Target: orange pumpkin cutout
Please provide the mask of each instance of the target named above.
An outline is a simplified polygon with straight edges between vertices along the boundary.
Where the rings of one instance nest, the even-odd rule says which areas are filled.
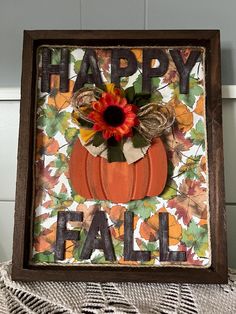
[[[71,155],[69,166],[70,177],[72,186],[77,193],[87,199],[109,200],[115,203],[125,203],[131,200],[143,199],[146,196],[156,196],[162,193],[165,186],[167,178],[167,158],[165,148],[160,138],[156,138],[144,158],[141,159],[131,164],[124,162],[115,162],[109,163],[105,158],[92,156],[82,145],[79,139],[75,142]]]

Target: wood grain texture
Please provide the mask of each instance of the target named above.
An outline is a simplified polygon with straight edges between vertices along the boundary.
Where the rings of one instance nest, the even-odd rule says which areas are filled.
[[[129,165],[127,162],[115,162],[109,163],[105,158],[99,157],[93,157],[82,145],[79,139],[74,144],[70,158],[69,167],[70,178],[72,186],[78,194],[88,199],[110,200],[115,203],[126,203],[132,200],[142,199],[147,196],[156,196],[162,193],[165,186],[167,178],[167,158],[165,148],[160,138],[157,138],[149,149],[145,157],[136,162]]]
[[[169,31],[63,31],[25,31],[24,43],[22,89],[19,144],[16,201],[12,276],[13,280],[22,280],[26,281],[39,280],[82,281],[113,281],[164,282],[227,283],[226,224],[225,226],[223,153],[221,107],[220,55],[220,44],[219,31],[211,30]],[[30,264],[31,229],[33,216],[32,204],[33,206],[34,184],[33,158],[35,138],[35,77],[36,66],[35,57],[37,47],[42,44],[49,45],[56,44],[98,46],[112,46],[121,45],[125,46],[182,45],[199,45],[206,48],[206,69],[207,76],[206,83],[207,105],[208,158],[209,172],[209,191],[212,261],[211,267],[205,269],[168,267],[138,267],[124,266],[120,267],[108,266],[69,266],[51,265],[39,266]]]

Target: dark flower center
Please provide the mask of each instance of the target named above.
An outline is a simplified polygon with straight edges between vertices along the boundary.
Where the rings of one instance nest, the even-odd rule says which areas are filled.
[[[124,122],[125,118],[125,115],[123,111],[120,107],[113,105],[111,105],[104,111],[103,116],[104,120],[107,124],[111,126],[116,127],[120,125]]]

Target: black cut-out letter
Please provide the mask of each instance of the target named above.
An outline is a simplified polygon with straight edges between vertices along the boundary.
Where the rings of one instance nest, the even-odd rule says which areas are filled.
[[[184,63],[180,50],[176,49],[174,49],[169,51],[173,60],[180,76],[180,93],[183,94],[188,94],[189,92],[189,76],[191,71],[195,64],[198,59],[201,52],[199,51],[191,51],[191,52],[186,62]]]
[[[65,241],[68,240],[72,240],[76,241],[80,239],[80,233],[79,231],[71,230],[67,230],[67,222],[71,221],[75,221],[82,222],[83,220],[83,213],[81,212],[72,212],[67,211],[69,212],[58,212],[57,221],[57,226],[56,245],[55,256],[56,260],[62,260],[64,259],[65,251]]]
[[[147,93],[151,93],[152,89],[151,78],[163,76],[166,72],[168,68],[169,61],[167,56],[165,52],[161,49],[155,48],[151,49],[149,48],[143,50],[143,68],[142,87],[142,91]],[[153,59],[157,59],[159,62],[159,66],[157,67],[152,68],[151,65]]]
[[[129,211],[126,211],[125,215],[124,226],[124,260],[127,261],[148,261],[152,258],[151,257],[150,251],[134,251],[133,248],[133,238],[134,240],[133,233],[133,213]]]
[[[182,251],[169,251],[169,243],[168,238],[169,240],[169,234],[168,213],[159,213],[159,233],[160,249],[159,247],[160,255],[160,261],[169,261],[169,262],[173,261],[177,262],[178,261],[186,261],[186,252]]]
[[[60,64],[57,65],[51,64],[51,55],[52,51],[48,48],[43,48],[42,51],[42,67],[41,88],[41,92],[50,92],[50,78],[51,74],[56,74],[60,75],[60,84],[59,88],[61,92],[68,92],[69,84],[68,74],[69,68],[69,52],[67,48],[62,48],[61,51],[61,59]]]
[[[102,84],[102,80],[101,76],[95,51],[92,49],[87,49],[85,52],[81,65],[80,70],[77,76],[74,87],[73,92],[75,92],[81,88],[85,83],[94,84],[97,86],[101,86]],[[92,73],[88,73],[90,68],[91,72]]]
[[[134,54],[131,50],[121,48],[123,49],[113,49],[112,53],[111,66],[111,82],[116,84],[115,85],[120,88],[120,77],[126,77],[130,76],[136,72],[137,68],[137,62],[136,58]],[[128,64],[127,67],[120,67],[120,60],[122,59],[126,59]]]
[[[108,227],[105,212],[101,211],[96,211],[92,222],[86,239],[81,253],[80,259],[84,260],[85,259],[89,259],[94,249],[102,249],[104,252],[105,259],[109,261],[112,261],[116,260],[113,247],[110,233]]]

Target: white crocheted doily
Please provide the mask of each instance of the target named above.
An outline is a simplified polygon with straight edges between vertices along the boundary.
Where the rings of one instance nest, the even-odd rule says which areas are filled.
[[[40,314],[73,313],[115,313],[119,314],[124,313],[160,313],[183,314],[202,313],[211,314],[236,313],[236,271],[229,270],[229,281],[227,285],[207,285],[175,284],[131,283],[103,283],[47,282],[15,282],[11,281],[10,272],[11,262],[0,264],[0,313],[36,313]]]

